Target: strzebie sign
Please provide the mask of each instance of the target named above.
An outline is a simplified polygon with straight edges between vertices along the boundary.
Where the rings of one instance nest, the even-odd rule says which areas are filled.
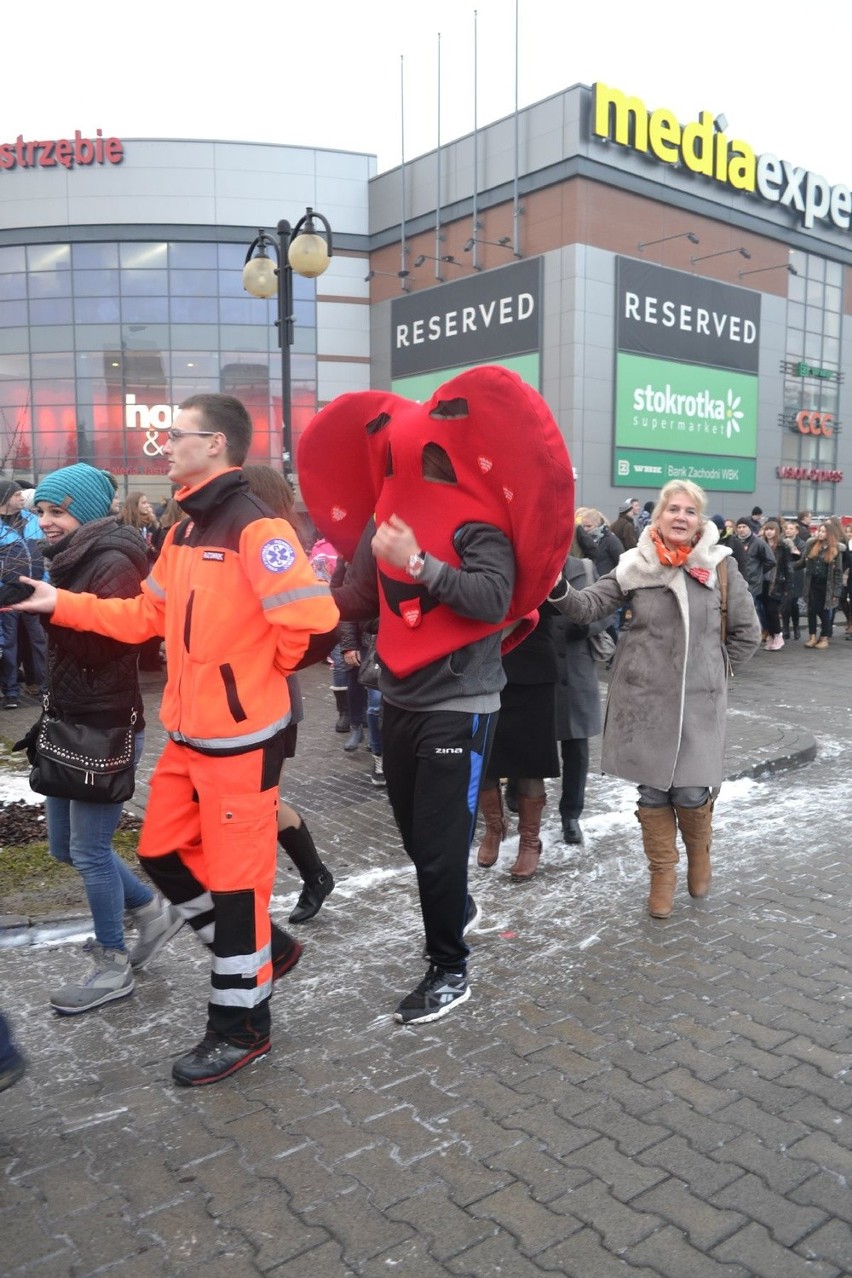
[[[20,134],[15,141],[0,144],[0,170],[63,167],[67,169],[105,164],[116,165],[124,160],[124,150],[122,142],[117,137],[103,137],[102,130],[98,129],[94,138],[84,137],[79,129],[75,131],[73,137],[47,140],[26,140]]]
[[[541,258],[522,261],[392,300],[391,375],[395,378],[446,368],[455,368],[500,361],[503,357],[539,351],[541,326]]]

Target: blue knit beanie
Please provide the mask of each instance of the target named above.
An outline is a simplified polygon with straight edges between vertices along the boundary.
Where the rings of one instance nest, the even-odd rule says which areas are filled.
[[[82,524],[108,516],[115,494],[115,490],[104,472],[84,463],[78,463],[53,472],[42,479],[35,490],[33,503],[44,502],[63,507]]]

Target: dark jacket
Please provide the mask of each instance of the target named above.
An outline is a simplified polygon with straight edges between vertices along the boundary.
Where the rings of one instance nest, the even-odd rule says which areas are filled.
[[[812,537],[806,544],[800,558],[793,563],[793,572],[804,571],[802,594],[807,602],[812,589],[819,581],[825,581],[825,609],[839,606],[843,588],[844,555],[841,549],[833,560],[827,562],[822,551],[812,554],[813,549],[820,545],[818,538]]]
[[[382,669],[379,686],[384,698],[400,708],[417,711],[456,709],[486,713],[499,709],[499,695],[506,681],[501,658],[502,635],[499,631],[467,644],[401,678],[394,676],[382,660],[382,635],[380,622],[377,650]],[[514,586],[514,556],[510,540],[498,529],[485,523],[462,524],[453,540],[462,565],[458,570],[428,553],[420,582],[437,601],[463,616],[498,619],[508,611]],[[368,527],[359,541],[343,586],[332,586],[332,595],[343,620],[372,620],[379,611],[378,575],[371,547],[372,535]],[[465,562],[488,563],[489,571],[465,572]]]
[[[764,539],[753,534],[748,539],[742,542],[746,555],[746,563],[745,578],[752,596],[759,597],[762,592],[764,579],[768,579],[775,564],[775,556],[772,550]]]
[[[612,534],[619,539],[625,549],[632,549],[638,544],[638,535],[634,521],[628,513],[620,514],[610,527]]]
[[[87,631],[77,631],[48,623],[48,688],[51,705],[61,717],[104,727],[128,724],[131,711],[137,711],[136,732],[144,727],[142,698],[139,690],[137,668],[138,647]],[[113,516],[87,523],[44,551],[53,584],[74,593],[88,592],[102,598],[130,598],[138,595],[149,566],[145,546],[134,529],[119,525]]]

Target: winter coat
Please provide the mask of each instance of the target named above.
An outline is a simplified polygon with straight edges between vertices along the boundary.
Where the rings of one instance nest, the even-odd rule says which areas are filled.
[[[749,589],[753,596],[759,597],[762,592],[764,580],[769,577],[775,562],[775,554],[764,539],[753,534],[752,536],[742,543],[746,551],[746,559],[745,574]]]
[[[603,530],[597,543],[597,554],[595,562],[598,571],[602,576],[614,569],[623,554],[625,549],[621,541],[609,528],[604,525]]]
[[[688,786],[718,787],[722,782],[728,673],[749,659],[760,643],[761,631],[752,597],[740,575],[728,562],[727,628],[725,649],[721,643],[721,619],[717,564],[729,554],[718,544],[718,529],[708,521],[685,565],[708,571],[707,584],[702,584],[683,569],[661,565],[648,528],[641,536],[637,549],[625,552],[615,570],[587,589],[551,598],[563,614],[577,623],[591,623],[629,603],[633,619],[619,639],[607,698],[601,762],[603,772],[662,790]]]
[[[292,673],[306,653],[311,636],[331,632],[339,620],[327,585],[318,581],[290,523],[277,517],[251,492],[239,468],[228,468],[190,489],[179,489],[177,497],[188,518],[169,528],[160,556],[144,582],[141,595],[132,600],[99,600],[59,591],[54,614],[55,622],[77,629],[122,634],[139,643],[158,634],[166,638],[168,676],[161,703],[161,718],[170,738],[202,753],[223,756],[261,748],[288,725],[290,712],[286,675]],[[145,548],[137,534],[129,530],[145,555]]]
[[[604,618],[590,625],[577,625],[561,614],[551,621],[551,630],[556,651],[558,670],[556,690],[556,735],[558,740],[587,739],[600,734],[602,723],[600,689],[596,665],[588,639],[590,634],[606,628],[610,618]],[[576,590],[583,590],[589,579],[582,558],[568,558],[564,572],[569,583]]]
[[[137,671],[138,647],[88,631],[75,631],[48,622],[48,690],[51,704],[62,718],[104,727],[128,724],[131,710],[137,711],[136,732],[144,726]],[[113,516],[86,523],[59,542],[44,547],[51,578],[56,586],[76,593],[87,592],[102,598],[130,598],[138,595],[149,568],[145,546],[134,529],[120,525]]]
[[[827,562],[827,572],[825,596],[825,608],[835,608],[839,606],[843,590],[843,566],[844,556],[842,548],[839,548],[838,553],[833,560]],[[811,585],[814,578],[814,559],[819,558],[825,559],[823,552],[812,558],[810,553],[813,547],[819,544],[819,538],[813,537],[806,543],[801,555],[793,564],[793,572],[804,571],[804,579],[802,589],[802,596],[806,601],[810,598]]]
[[[783,540],[774,547],[775,563],[768,576],[764,581],[764,587],[770,599],[777,600],[783,599],[788,592],[792,567],[792,557],[789,548]]]
[[[637,545],[638,539],[635,523],[628,513],[619,516],[610,526],[610,531],[622,544],[624,549],[632,549]]]
[[[22,510],[13,515],[0,518],[0,572],[5,582],[23,575],[36,579],[44,579],[46,575],[43,553],[44,543],[38,519],[32,512]]]

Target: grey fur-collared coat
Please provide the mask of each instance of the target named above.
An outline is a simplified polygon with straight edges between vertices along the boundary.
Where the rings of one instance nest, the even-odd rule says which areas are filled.
[[[574,622],[588,624],[629,603],[633,619],[619,639],[607,698],[601,760],[603,772],[662,790],[691,786],[719,787],[723,776],[728,674],[750,658],[760,643],[761,631],[751,594],[733,562],[728,564],[728,610],[726,648],[721,647],[721,603],[716,566],[731,553],[719,544],[716,526],[707,522],[685,565],[708,571],[707,584],[702,584],[683,569],[661,565],[648,529],[642,533],[637,547],[624,553],[615,569],[585,591],[566,590],[561,583],[549,598],[555,607]]]

